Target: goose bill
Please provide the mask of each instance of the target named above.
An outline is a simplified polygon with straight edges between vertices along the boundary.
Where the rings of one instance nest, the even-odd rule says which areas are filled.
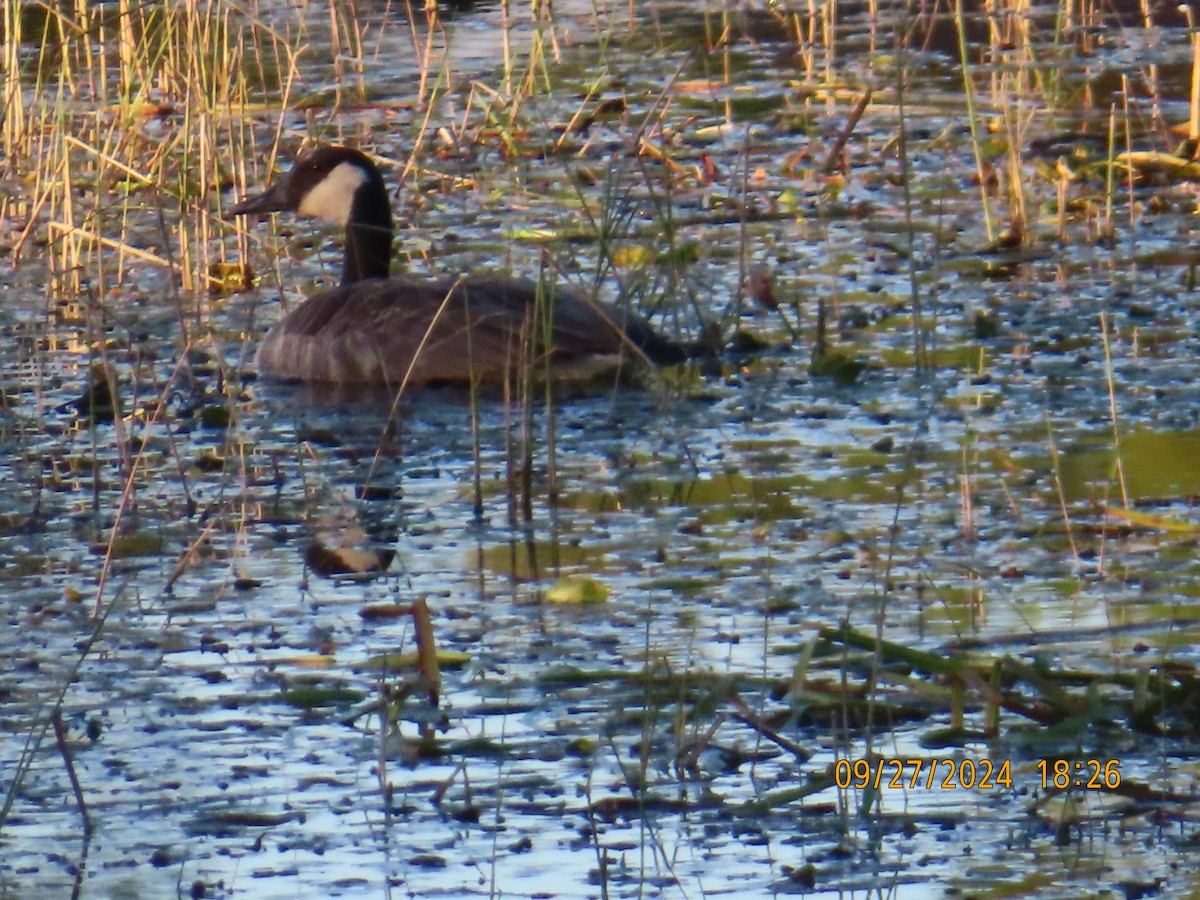
[[[261,214],[286,211],[289,207],[280,184],[276,183],[260,195],[248,197],[232,207],[228,212],[230,216]]]

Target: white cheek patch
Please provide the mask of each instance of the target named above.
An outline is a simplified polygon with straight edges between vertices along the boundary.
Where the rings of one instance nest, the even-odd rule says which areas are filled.
[[[301,199],[298,208],[300,214],[327,220],[344,225],[349,222],[354,196],[358,188],[368,180],[368,175],[361,167],[344,161],[334,168]]]

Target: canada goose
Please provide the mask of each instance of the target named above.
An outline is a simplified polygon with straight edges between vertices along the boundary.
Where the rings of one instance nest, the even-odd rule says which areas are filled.
[[[340,223],[346,228],[342,285],[309,298],[272,328],[255,354],[258,372],[280,380],[416,386],[429,383],[498,380],[527,360],[531,332],[535,346],[551,351],[555,363],[570,363],[631,350],[657,363],[679,363],[689,356],[685,348],[657,333],[645,320],[607,303],[589,301],[563,288],[541,287],[529,281],[479,277],[428,282],[388,276],[393,228],[388,194],[380,171],[362,151],[330,145],[305,154],[260,196],[245,199],[231,209],[233,216],[288,211]]]

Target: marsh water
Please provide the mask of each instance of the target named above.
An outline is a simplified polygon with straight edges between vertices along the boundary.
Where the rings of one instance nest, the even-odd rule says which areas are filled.
[[[383,161],[400,222],[396,267],[415,275],[482,271],[552,278],[637,306],[667,333],[691,340],[715,321],[732,349],[678,370],[561,389],[333,393],[254,380],[249,359],[266,326],[339,272],[338,236],[311,222],[213,224],[201,249],[259,273],[252,291],[188,291],[157,261],[106,249],[74,295],[47,288],[54,238],[25,240],[27,220],[54,216],[10,169],[3,234],[3,405],[0,409],[0,789],[0,897],[208,897],[1195,896],[1197,877],[1197,706],[1127,713],[1164,673],[1194,684],[1200,591],[1195,500],[1200,494],[1200,295],[1196,294],[1196,190],[1179,176],[1110,165],[1118,151],[1172,149],[1167,126],[1187,121],[1192,52],[1186,27],[1100,10],[1082,22],[1030,17],[1040,30],[970,47],[971,117],[954,23],[930,11],[656,2],[629,6],[558,2],[553,9],[477,4],[429,21],[402,8],[287,6],[251,18],[302,43],[293,82],[263,69],[261,106],[243,111],[244,175],[172,211],[126,184],[81,182],[76,193],[123,212],[121,244],[179,260],[173,231],[259,185],[306,140],[357,143]],[[836,764],[877,758],[1009,767],[1005,785],[838,786]],[[1052,789],[1038,765],[1118,762],[1123,787]],[[312,552],[349,539],[389,565],[383,573],[325,574]],[[435,704],[417,665],[413,602],[427,606],[442,670]],[[169,112],[134,123],[127,166],[185,124]],[[106,416],[89,382],[101,362],[113,374],[119,409]],[[813,374],[820,318],[826,346],[861,367]],[[986,42],[1017,19],[972,17],[965,39]],[[1019,684],[987,680],[1010,664],[1023,666]],[[72,769],[94,830],[85,838]],[[49,723],[61,698],[63,747]]]

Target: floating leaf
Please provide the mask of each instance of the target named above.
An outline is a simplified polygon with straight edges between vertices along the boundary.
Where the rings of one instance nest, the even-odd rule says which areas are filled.
[[[726,87],[726,83],[722,81],[699,79],[679,80],[674,83],[673,89],[676,94],[692,94],[711,95]]]
[[[761,335],[739,328],[730,337],[727,342],[727,349],[732,352],[740,354],[752,354],[771,349],[772,345],[768,339]]]
[[[387,570],[396,552],[389,548],[378,548],[370,546],[367,536],[360,528],[350,527],[334,535],[318,534],[306,552],[306,562],[319,576],[330,577],[338,575],[383,572]]]
[[[556,603],[586,605],[604,603],[611,591],[603,584],[588,575],[571,575],[560,579],[546,591],[545,597],[548,601]]]
[[[620,115],[626,111],[627,107],[627,102],[625,98],[621,96],[606,99],[597,105],[593,113],[595,117],[607,116],[611,117]]]
[[[108,368],[102,364],[96,364],[90,369],[88,386],[80,396],[69,404],[81,416],[90,418],[96,422],[112,422],[120,412],[119,397],[114,396],[115,379],[111,378]]]
[[[271,828],[292,820],[302,818],[304,814],[297,811],[280,814],[273,814],[256,811],[225,810],[217,812],[204,812],[185,826],[188,833],[194,835],[205,835],[228,837],[238,834],[248,828]]]
[[[139,178],[125,178],[115,182],[113,186],[114,190],[118,195],[125,196],[131,195],[145,188],[145,182]]]
[[[649,265],[654,259],[653,253],[646,247],[639,245],[630,245],[617,248],[611,254],[612,264],[618,268],[639,268]]]
[[[345,574],[355,574],[386,571],[394,556],[394,551],[389,549],[361,548],[350,546],[328,547],[316,542],[311,544],[306,554],[306,562],[317,574],[326,577]]]
[[[400,604],[388,603],[386,604],[373,604],[363,607],[359,612],[360,617],[368,621],[393,619],[412,614],[412,604]]]
[[[551,229],[543,227],[519,227],[509,230],[509,236],[515,240],[542,241],[552,240],[559,237],[559,233]]]
[[[332,447],[341,446],[342,438],[329,428],[301,428],[296,435],[299,441],[321,446]]]
[[[980,152],[983,158],[987,160],[995,160],[1005,155],[1009,149],[1009,143],[1006,138],[998,137],[992,137],[981,142],[980,147]]]
[[[669,250],[663,252],[659,257],[659,262],[663,264],[688,265],[699,261],[701,254],[699,243],[688,241],[679,244]]]
[[[230,425],[232,417],[229,408],[223,405],[209,405],[202,408],[200,417],[203,427],[210,428],[226,428]]]
[[[828,350],[821,354],[814,354],[810,367],[810,372],[813,377],[831,377],[840,385],[849,385],[855,382],[865,366],[862,361],[844,352],[836,350]]]
[[[214,450],[209,449],[202,452],[194,461],[193,465],[202,472],[216,472],[223,471],[227,461]]]
[[[102,554],[107,552],[114,559],[142,556],[152,556],[160,554],[163,549],[163,540],[158,534],[141,534],[135,533],[116,537],[112,540],[111,544],[97,544],[92,547],[93,552]]]
[[[999,331],[999,325],[996,317],[989,311],[977,311],[973,317],[973,327],[974,337],[978,340],[986,340],[995,337]]]
[[[1144,528],[1169,532],[1191,534],[1200,533],[1200,525],[1180,520],[1133,510],[1113,507],[1106,507],[1105,513],[1107,517],[1125,521],[1134,526]]]
[[[330,654],[306,654],[277,659],[273,661],[276,665],[285,664],[298,668],[323,670],[332,668],[336,662],[336,657]]]
[[[689,133],[688,137],[698,142],[711,143],[721,140],[730,133],[732,126],[727,123],[724,122],[714,125],[700,127]]]
[[[920,746],[926,749],[941,749],[963,747],[977,741],[986,741],[987,734],[978,730],[956,727],[932,728],[922,734],[919,741]]]
[[[354,672],[393,673],[417,669],[419,662],[417,652],[393,653],[375,655],[352,667]],[[460,669],[470,661],[470,654],[460,651],[438,650],[436,654],[438,664],[441,669]]]
[[[328,91],[322,90],[316,90],[300,96],[295,99],[293,103],[293,108],[298,111],[320,109],[328,108],[332,102],[331,96]]]
[[[590,756],[596,753],[601,747],[595,739],[588,737],[580,737],[568,742],[567,749],[570,754],[582,757]]]
[[[1179,156],[1155,151],[1133,151],[1116,155],[1116,162],[1124,165],[1140,174],[1162,174],[1182,180],[1200,180],[1200,163]]]
[[[146,118],[165,118],[175,113],[175,107],[168,103],[143,100],[130,103],[124,109],[131,115]],[[109,107],[109,111],[113,114],[118,114],[122,112],[122,107],[114,105]]]
[[[378,501],[391,500],[395,498],[399,492],[399,488],[392,485],[372,483],[363,485],[355,491],[359,499],[370,501]]]
[[[254,271],[248,264],[241,262],[214,262],[208,268],[208,283],[210,295],[221,297],[250,290],[254,282]]]
[[[283,692],[282,699],[286,704],[297,707],[307,709],[329,706],[344,705],[362,701],[366,696],[363,691],[340,687],[310,686],[290,689]]]

